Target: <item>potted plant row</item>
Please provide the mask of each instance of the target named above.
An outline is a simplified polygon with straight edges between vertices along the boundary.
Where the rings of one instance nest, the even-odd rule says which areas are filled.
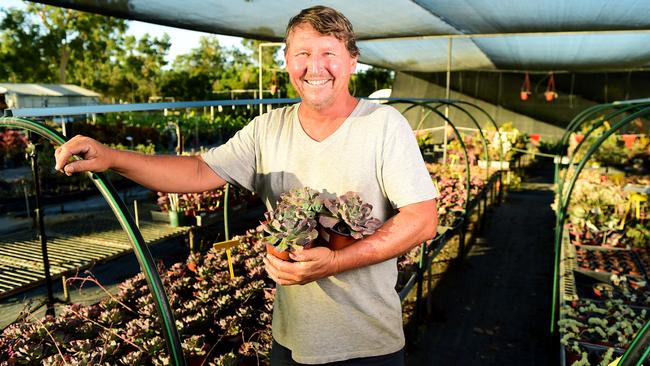
[[[341,196],[332,198],[325,198],[317,191],[308,187],[293,189],[282,194],[275,209],[265,212],[265,220],[259,227],[259,231],[266,234],[262,240],[270,253],[284,260],[290,260],[289,252],[296,251],[316,246],[326,246],[333,250],[339,250],[366,236],[373,234],[381,225],[381,221],[371,216],[372,206],[368,203],[364,203],[357,192],[348,192]]]
[[[183,263],[177,263],[168,268],[158,268],[172,308],[181,340],[184,354],[189,365],[251,365],[267,364],[272,340],[270,327],[274,293],[272,281],[265,274],[262,259],[263,246],[259,245],[259,235],[254,230],[239,239],[242,244],[232,249],[235,277],[231,279],[225,251],[212,250],[204,254],[193,254]],[[0,365],[170,365],[171,361],[166,349],[154,303],[143,276],[140,274],[120,284],[117,294],[107,293],[107,297],[98,303],[89,305],[74,304],[65,306],[56,317],[48,316],[41,318],[29,317],[5,328],[0,336]],[[92,277],[80,276],[76,281],[92,282]]]
[[[219,221],[223,220],[223,213],[225,193],[225,188],[221,187],[216,189],[198,193],[187,193],[183,194],[158,192],[157,205],[161,211],[151,211],[152,220],[164,222],[168,222],[173,226],[185,226],[190,225],[203,226],[207,226]],[[230,200],[231,210],[236,211],[242,209],[249,203],[257,199],[256,195],[246,190],[233,187],[230,192]]]
[[[625,350],[648,319],[649,315],[647,309],[632,307],[624,304],[622,300],[607,300],[603,302],[599,302],[582,299],[569,305],[563,305],[560,310],[562,318],[558,323],[561,338],[560,342],[565,348],[570,365],[584,365],[586,359],[597,362],[591,364],[600,364],[603,358],[612,361],[613,350],[609,352],[609,357],[604,357],[604,352],[594,354],[593,349],[599,349],[603,350],[611,349],[620,353]]]

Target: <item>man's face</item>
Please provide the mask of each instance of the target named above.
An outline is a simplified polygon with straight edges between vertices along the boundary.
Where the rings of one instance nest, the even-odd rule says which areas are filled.
[[[289,35],[287,40],[288,45],[285,54],[286,63],[291,82],[302,99],[302,103],[319,110],[329,107],[349,96],[348,85],[349,80],[356,67],[357,58],[350,55],[343,42],[332,36],[323,35],[314,30],[310,24],[304,24],[295,28]]]

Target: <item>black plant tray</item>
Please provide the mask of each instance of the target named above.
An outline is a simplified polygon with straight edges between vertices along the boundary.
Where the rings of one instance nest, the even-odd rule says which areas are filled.
[[[647,281],[648,277],[647,271],[634,251],[628,249],[607,247],[580,245],[575,246],[575,257],[576,269],[584,271],[601,272],[609,275],[613,274],[622,275],[630,275],[644,277]],[[588,259],[595,261],[603,262],[604,268],[598,268],[593,266]],[[629,260],[627,263],[625,260]]]
[[[643,268],[644,268],[646,277],[650,280],[650,248],[634,248],[633,251],[635,253],[636,257]]]
[[[618,286],[614,285],[611,280],[611,273],[580,270],[575,269],[573,273],[575,284],[575,290],[578,297],[582,299],[587,299],[595,301],[605,301],[609,299],[618,299],[622,300],[628,305],[650,309],[650,285],[644,277],[636,276],[626,276],[628,281],[621,281]],[[640,288],[635,288],[632,282],[641,283],[645,280],[645,286]],[[624,294],[627,293],[636,297],[634,300]]]

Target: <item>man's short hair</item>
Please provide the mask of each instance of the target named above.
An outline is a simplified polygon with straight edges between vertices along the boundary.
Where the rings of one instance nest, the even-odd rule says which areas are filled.
[[[318,33],[329,36],[332,36],[345,43],[346,48],[352,57],[358,57],[360,52],[356,44],[356,39],[352,25],[348,19],[343,14],[332,8],[324,6],[315,6],[310,8],[304,9],[298,14],[290,19],[286,29],[285,40],[288,49],[288,39],[291,32],[296,28],[304,24],[310,24]]]

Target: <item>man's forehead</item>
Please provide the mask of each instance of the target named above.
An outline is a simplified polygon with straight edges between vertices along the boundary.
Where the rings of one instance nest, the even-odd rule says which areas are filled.
[[[339,39],[332,34],[326,34],[319,32],[312,27],[309,23],[305,23],[293,28],[289,33],[286,40],[294,40],[302,38],[309,37],[314,35],[328,39],[332,41],[332,43],[343,43],[343,41]]]

